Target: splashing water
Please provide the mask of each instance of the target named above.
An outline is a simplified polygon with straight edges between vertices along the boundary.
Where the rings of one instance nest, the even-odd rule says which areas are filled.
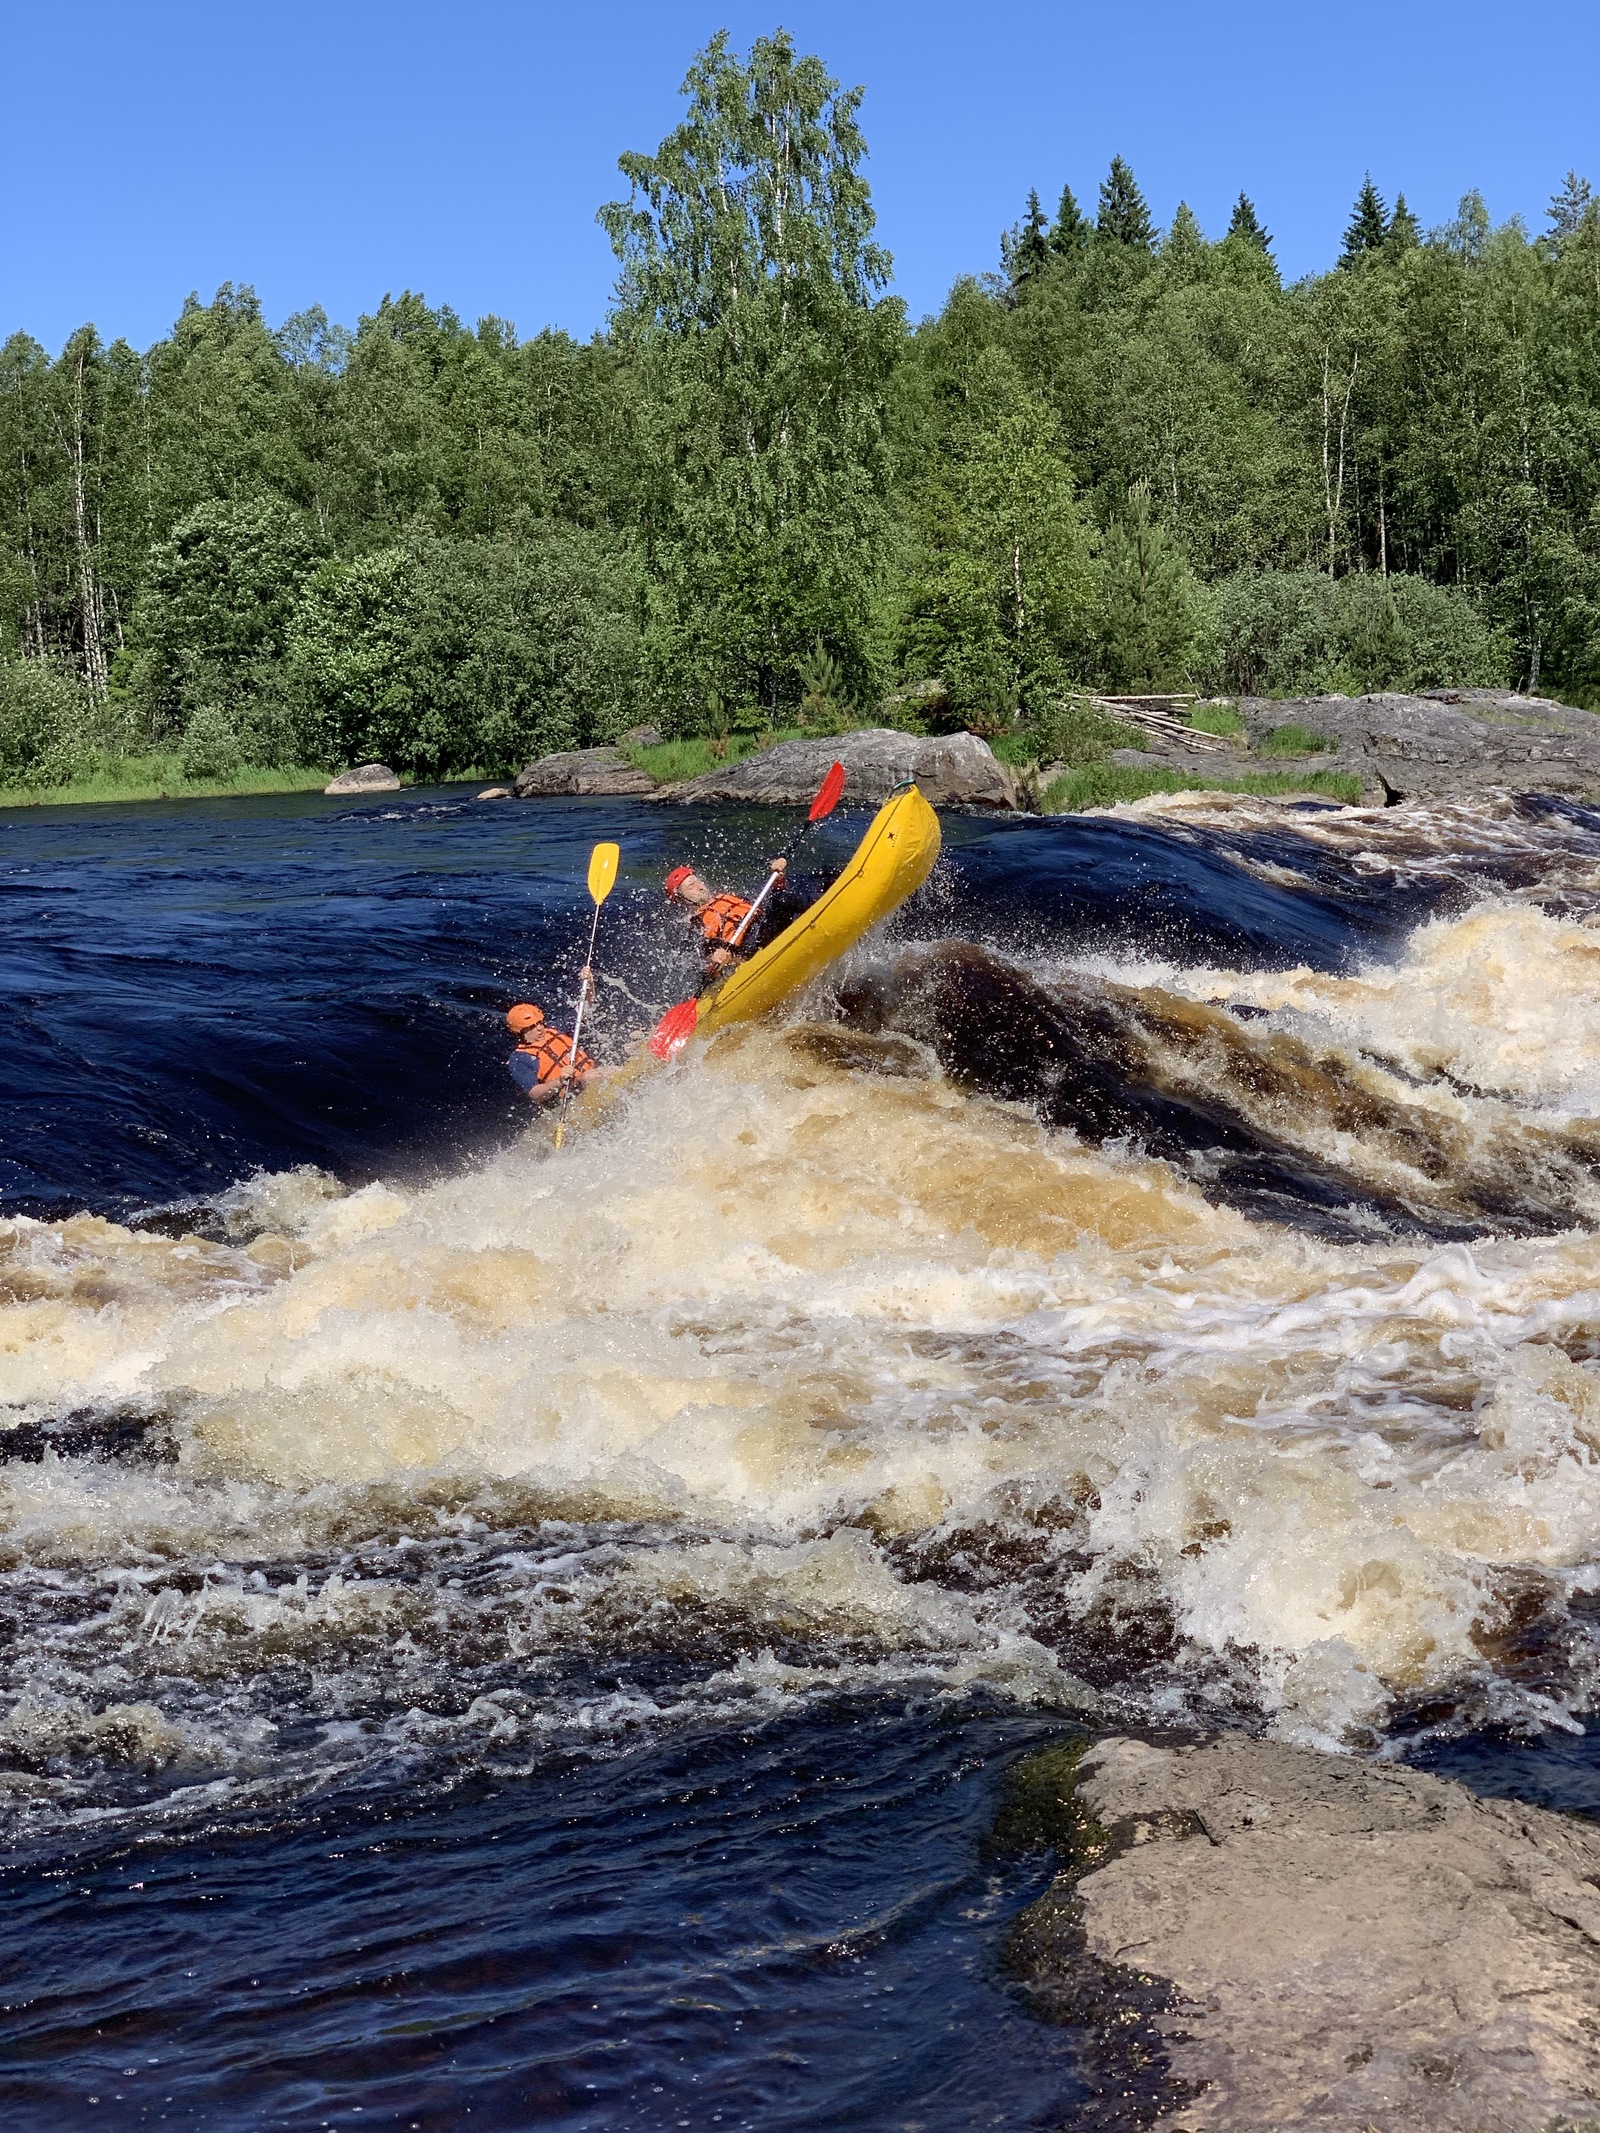
[[[18,1211],[0,1223],[0,1609],[5,1625],[0,1814],[33,1854],[319,1812],[319,1801],[427,1800],[660,1753],[736,1760],[735,1743],[886,1709],[1048,1731],[1083,1715],[1258,1724],[1291,1741],[1370,1746],[1415,1729],[1580,1730],[1594,1693],[1600,1557],[1600,942],[1590,921],[1600,827],[1574,810],[1288,810],[1214,798],[1079,824],[953,827],[951,858],[901,924],[784,1024],[731,1033],[648,1082],[555,1154],[498,1091],[494,1007],[521,988],[483,943],[518,918],[500,813],[235,811],[259,866],[325,822],[339,868],[407,885],[409,919],[377,941],[361,1013],[409,983],[488,1061],[456,1165],[420,1129],[438,1049],[419,1047],[408,1105],[244,1129],[213,1056],[218,1123],[95,1190],[95,1150],[116,1132],[116,1108],[68,1091],[84,1139],[14,1147]],[[552,884],[592,833],[672,853],[681,818],[542,810]],[[661,922],[639,881],[612,944],[618,975],[641,998],[668,993]],[[316,1060],[302,951],[276,930],[254,965],[291,970],[271,1044]],[[92,879],[103,857],[39,851],[20,872],[10,832],[12,901]],[[426,975],[443,909],[480,908],[470,981]],[[182,1105],[159,1029],[131,1073],[134,1109]],[[692,832],[748,859],[766,828],[733,817]],[[216,1178],[215,1139],[280,1158]],[[31,972],[32,1013],[43,1026],[74,997]],[[553,945],[553,887],[533,913]]]

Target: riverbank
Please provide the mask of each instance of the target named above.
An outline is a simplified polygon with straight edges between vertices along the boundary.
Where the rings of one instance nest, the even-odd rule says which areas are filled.
[[[0,787],[0,810],[39,806],[83,805],[179,798],[237,797],[322,790],[330,775],[327,771],[303,767],[287,768],[244,767],[224,778],[190,779],[183,775],[177,755],[157,755],[121,758],[94,776],[59,786]]]

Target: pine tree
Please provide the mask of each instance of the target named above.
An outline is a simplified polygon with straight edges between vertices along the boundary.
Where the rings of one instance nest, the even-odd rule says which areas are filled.
[[[1107,177],[1100,189],[1097,231],[1101,238],[1148,251],[1152,248],[1155,232],[1147,205],[1130,167],[1121,156],[1113,156]]]
[[[1106,675],[1115,687],[1162,688],[1181,678],[1196,629],[1194,582],[1181,550],[1152,515],[1150,487],[1141,480],[1130,487],[1127,510],[1110,524],[1101,551],[1101,657]]]
[[[1056,218],[1049,235],[1050,250],[1058,257],[1068,257],[1077,253],[1087,241],[1091,227],[1081,211],[1069,184],[1063,186]]]
[[[1177,272],[1182,279],[1192,278],[1202,267],[1209,249],[1197,218],[1186,202],[1180,201],[1172,222],[1161,240],[1160,256],[1169,273]]]
[[[1560,192],[1552,196],[1548,213],[1553,235],[1558,241],[1573,234],[1581,225],[1593,198],[1591,183],[1569,168]]]
[[[1397,194],[1386,241],[1392,250],[1399,251],[1415,248],[1420,242],[1421,232],[1417,219],[1408,206],[1403,192]]]
[[[1050,248],[1047,236],[1047,224],[1037,190],[1030,189],[1025,216],[1011,236],[1007,261],[1012,286],[1016,287],[1036,277],[1050,261]]]
[[[1345,233],[1340,265],[1348,267],[1356,263],[1361,257],[1382,247],[1389,232],[1385,205],[1368,172],[1355,202],[1350,222]]]
[[[1242,189],[1232,211],[1227,233],[1228,237],[1239,237],[1255,245],[1264,253],[1270,254],[1273,238],[1261,223],[1253,204]]]

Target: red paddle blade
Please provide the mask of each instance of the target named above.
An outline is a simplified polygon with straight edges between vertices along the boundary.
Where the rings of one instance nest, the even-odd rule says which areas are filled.
[[[811,806],[808,817],[808,823],[818,822],[832,812],[841,797],[845,783],[845,772],[841,762],[835,761],[825,778]]]
[[[690,998],[668,1009],[648,1041],[649,1052],[659,1060],[669,1060],[677,1053],[694,1033],[697,1023],[699,1002],[697,998]]]

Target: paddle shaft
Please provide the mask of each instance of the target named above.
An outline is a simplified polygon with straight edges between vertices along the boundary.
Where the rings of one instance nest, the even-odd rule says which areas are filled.
[[[766,882],[756,897],[728,943],[730,947],[737,947],[766,900],[782,877],[775,871],[770,871]],[[791,857],[804,837],[815,825],[813,821],[808,820],[785,847],[781,855],[786,860]]]
[[[577,1064],[581,1032],[590,989],[586,982],[580,986],[580,994],[576,1009],[569,1066],[571,1070],[561,1097],[561,1105],[563,1113],[570,1104],[577,1084]],[[596,901],[591,928],[591,940],[585,967],[591,967],[596,946],[600,904]],[[557,1121],[556,1144],[559,1149],[563,1143],[565,1116]]]

